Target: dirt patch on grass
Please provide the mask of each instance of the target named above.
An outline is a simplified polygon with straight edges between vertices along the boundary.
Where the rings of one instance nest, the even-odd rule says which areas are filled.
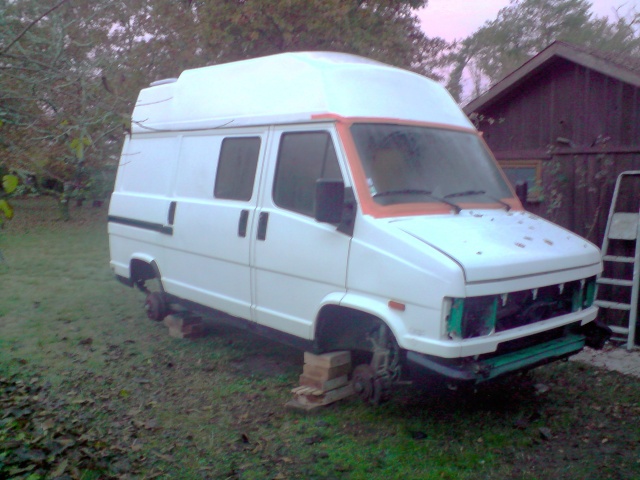
[[[623,347],[611,344],[607,344],[602,350],[595,350],[587,347],[581,352],[571,358],[572,360],[589,364],[601,368],[618,372],[640,378],[640,348],[629,350]]]

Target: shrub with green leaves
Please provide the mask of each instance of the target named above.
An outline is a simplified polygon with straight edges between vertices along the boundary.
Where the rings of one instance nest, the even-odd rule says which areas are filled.
[[[17,188],[19,181],[18,177],[11,175],[4,175],[2,178],[2,189],[0,189],[0,227],[3,225],[5,217],[9,221],[13,216],[14,212],[13,208],[6,198],[10,194]]]
[[[1,182],[2,188],[0,188],[0,229],[4,225],[5,219],[8,220],[12,219],[14,214],[14,210],[12,206],[6,198],[10,194],[17,188],[19,181],[18,177],[11,175],[4,175]],[[2,253],[0,250],[0,262],[3,258]]]

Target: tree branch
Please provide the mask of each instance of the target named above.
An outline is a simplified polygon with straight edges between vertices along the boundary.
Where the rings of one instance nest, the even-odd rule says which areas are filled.
[[[12,46],[16,43],[36,24],[43,18],[60,7],[69,0],[62,0],[44,13],[39,17],[34,20],[22,30],[18,36],[12,41],[0,52],[0,56],[4,55]]]

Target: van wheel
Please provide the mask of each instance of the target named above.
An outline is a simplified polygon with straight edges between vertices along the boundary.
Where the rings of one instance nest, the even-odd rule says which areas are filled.
[[[148,318],[155,321],[162,321],[168,314],[168,306],[163,293],[155,291],[148,294],[145,301],[144,308],[146,312]]]
[[[363,401],[375,405],[379,405],[382,399],[383,389],[383,384],[381,379],[376,379],[374,370],[369,364],[360,364],[354,370],[352,376],[352,385],[355,392],[360,398]]]

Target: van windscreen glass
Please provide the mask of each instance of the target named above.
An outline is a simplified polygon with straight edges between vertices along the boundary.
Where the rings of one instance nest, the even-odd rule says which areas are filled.
[[[380,205],[423,202],[438,202],[444,200],[451,203],[494,203],[498,200],[513,197],[511,192],[480,138],[474,133],[435,128],[404,125],[361,123],[352,125],[351,130],[365,173],[372,198]]]

